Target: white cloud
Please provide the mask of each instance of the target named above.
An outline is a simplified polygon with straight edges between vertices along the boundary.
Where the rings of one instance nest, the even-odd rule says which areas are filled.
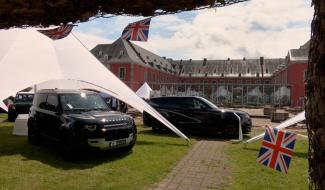
[[[185,13],[154,17],[151,23],[148,42],[135,42],[139,45],[161,56],[171,57],[177,59],[181,58],[186,59],[204,59],[202,58],[217,59],[251,57],[258,57],[260,56],[278,58],[276,57],[284,57],[289,49],[296,48],[305,43],[310,37],[310,24],[314,10],[310,6],[310,1],[302,0],[250,0],[250,1],[216,9],[210,9],[189,13]],[[80,32],[112,39],[117,39],[121,34],[124,27],[131,22],[142,19],[141,17],[127,17],[120,16],[109,19],[100,19],[80,25]],[[96,43],[96,40],[88,40]]]
[[[165,37],[160,34],[155,34],[150,37],[148,43],[140,43],[140,45],[153,51],[159,54],[163,53],[178,58],[183,58],[187,59],[192,58],[196,59],[209,58],[225,58],[229,57],[233,58],[252,57],[264,56],[267,57],[284,57],[289,49],[293,48],[297,48],[308,40],[310,36],[310,21],[312,17],[312,8],[303,0],[285,0],[287,1],[277,0],[268,1],[262,0],[253,0],[246,3],[217,9],[200,11],[192,22],[180,21],[177,26],[172,25],[173,35],[170,37]],[[167,25],[166,29],[169,29]]]

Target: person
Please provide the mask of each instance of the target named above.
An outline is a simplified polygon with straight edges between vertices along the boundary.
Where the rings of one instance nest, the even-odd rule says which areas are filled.
[[[116,111],[118,108],[118,100],[116,98],[112,97],[111,98],[110,104],[111,102],[110,106],[112,110]]]
[[[126,103],[122,101],[119,101],[119,111],[125,113],[128,111],[128,107]]]

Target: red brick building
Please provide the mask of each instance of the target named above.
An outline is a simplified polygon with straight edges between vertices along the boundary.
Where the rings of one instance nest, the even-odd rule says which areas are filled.
[[[303,78],[307,63],[308,43],[298,49],[289,50],[288,56],[285,58],[268,59],[261,57],[257,59],[234,59],[228,58],[224,60],[209,60],[205,59],[201,60],[174,60],[159,56],[128,41],[120,39],[111,44],[99,44],[91,51],[102,63],[135,91],[146,81],[153,89],[164,93],[160,95],[198,95],[203,96],[217,103],[242,104],[251,104],[262,105],[266,104],[281,105],[289,105],[296,106],[301,105],[300,101],[304,95],[304,87]]]
[[[308,55],[309,49],[309,41],[298,49],[290,49],[287,54],[285,63],[279,66],[273,75],[271,81],[272,83],[283,84],[289,84],[291,87],[291,106],[304,106],[304,101],[305,89],[304,82],[306,78],[307,74]]]

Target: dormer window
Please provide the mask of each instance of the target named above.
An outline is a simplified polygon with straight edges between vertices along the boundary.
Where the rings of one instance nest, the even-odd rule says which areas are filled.
[[[205,73],[205,77],[207,77],[208,73]]]
[[[259,77],[259,73],[256,73],[256,77]]]
[[[266,73],[268,73],[268,68],[266,68]]]
[[[248,67],[247,69],[247,73],[250,73],[250,69]]]
[[[100,56],[102,56],[103,52],[101,51],[99,51],[98,54]]]

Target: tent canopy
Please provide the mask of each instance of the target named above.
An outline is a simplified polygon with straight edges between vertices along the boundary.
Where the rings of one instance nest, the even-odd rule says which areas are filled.
[[[27,87],[44,81],[62,79],[72,79],[95,87],[101,91],[109,94],[119,99],[135,108],[141,112],[146,111],[181,137],[188,140],[189,139],[162,116],[158,112],[139,97],[126,85],[105,67],[71,34],[63,39],[54,41],[33,29],[12,29],[10,30],[0,30],[0,39],[1,43],[0,50],[0,71],[6,71],[1,73],[0,88],[0,99],[2,100],[14,94],[18,91]],[[5,110],[7,108],[0,104]]]
[[[146,81],[136,92],[137,95],[142,98],[146,99],[150,99],[150,94],[152,90],[148,84],[147,83]]]

